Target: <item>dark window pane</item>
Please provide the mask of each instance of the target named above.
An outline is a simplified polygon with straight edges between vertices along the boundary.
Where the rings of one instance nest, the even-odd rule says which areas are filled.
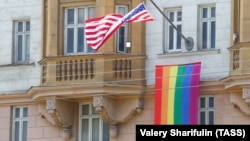
[[[72,28],[68,28],[67,31],[67,53],[73,53],[74,45],[74,29]]]
[[[172,21],[174,21],[174,12],[171,12],[169,13],[170,17],[169,19]]]
[[[212,22],[211,23],[211,48],[215,48],[215,43],[216,35],[215,31],[216,29],[215,25],[216,27],[216,22],[214,21]]]
[[[205,124],[205,113],[206,112],[202,111],[200,113],[200,124],[203,125]]]
[[[202,14],[203,12],[202,17],[203,18],[207,18],[208,16],[207,17],[208,13],[208,9],[207,8],[203,8]]]
[[[15,118],[20,118],[20,108],[16,108],[15,111]]]
[[[89,115],[90,114],[89,111],[89,105],[82,105],[82,115]]]
[[[74,9],[68,9],[67,12],[67,24],[74,24]]]
[[[210,126],[212,124],[214,124],[214,112],[213,111],[209,111],[209,122]]]
[[[99,124],[100,119],[96,118],[95,117],[92,121],[92,141],[99,141],[99,136],[100,132],[99,134],[99,130],[100,126],[99,128],[100,122]]]
[[[89,141],[89,120],[87,119],[82,119],[82,125],[80,126],[82,126],[81,141]]]
[[[22,59],[23,43],[23,36],[22,35],[18,35],[18,37],[17,41],[18,39],[17,43],[18,47],[17,48],[17,53],[18,51],[17,57],[18,61],[21,61]]]
[[[77,52],[83,52],[84,50],[84,31],[83,27],[79,27],[77,33],[78,31],[77,35],[78,33],[77,40]]]
[[[19,136],[20,126],[20,122],[18,121],[15,122],[15,127],[14,134],[15,138],[14,136],[15,141],[19,141]]]
[[[78,11],[78,23],[84,23],[85,19],[85,12],[84,8],[79,8]]]
[[[180,49],[181,49],[181,36],[177,31],[177,44],[176,42],[177,47],[175,48]],[[180,25],[178,25],[177,28],[180,32],[182,30],[182,26]]]
[[[172,26],[169,26],[169,50],[173,50],[173,42],[174,38],[173,40],[174,34],[174,30]]]
[[[108,124],[104,122],[103,123],[103,141],[109,141],[109,124]]]
[[[205,99],[206,98],[202,97],[200,99],[200,108],[205,108],[206,103],[205,105]]]
[[[214,106],[214,97],[209,97],[209,108],[213,108]]]
[[[177,13],[177,21],[181,21],[182,19],[182,13],[183,12],[179,11]]]
[[[30,31],[30,22],[28,20],[26,23],[26,31]]]
[[[203,49],[207,49],[207,22],[203,22],[202,27],[202,47]]]
[[[93,48],[88,46],[88,53],[94,53],[94,49]]]
[[[119,51],[124,52],[125,50],[125,27],[121,27],[118,31],[118,37],[119,35],[118,41]]]
[[[26,44],[25,55],[25,60],[29,60],[30,56],[30,35],[28,35],[30,34],[26,35],[26,39],[25,44]]]
[[[22,141],[27,141],[27,121],[24,121],[23,124],[22,137]]]
[[[18,22],[18,32],[22,32],[23,30],[23,22]]]
[[[214,17],[212,18],[216,17],[216,9],[217,8],[213,7],[211,9],[211,17]]]
[[[24,108],[23,109],[23,117],[27,117],[28,115],[28,108],[26,107]]]

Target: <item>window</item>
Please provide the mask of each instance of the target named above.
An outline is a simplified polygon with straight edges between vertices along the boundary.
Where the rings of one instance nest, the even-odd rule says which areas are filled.
[[[123,24],[118,30],[116,34],[116,52],[121,53],[127,53],[128,51],[126,47],[126,43],[128,39],[127,34],[128,36],[128,26],[127,24]],[[128,13],[128,8],[127,6],[123,6],[119,5],[121,6],[116,6],[116,12],[122,15],[124,15]]]
[[[214,7],[201,7],[200,11],[201,15],[201,21],[200,25],[201,29],[201,33],[199,37],[200,37],[200,43],[201,49],[213,49],[215,48],[216,30],[216,8]]]
[[[92,48],[87,46],[85,36],[84,26],[84,22],[86,19],[94,17],[95,13],[95,8],[93,7],[83,7],[79,8],[69,8],[65,10],[65,31],[64,54],[68,55],[73,54],[89,53],[93,53],[94,51]]]
[[[214,97],[212,96],[201,96],[199,99],[199,123],[202,125],[210,125],[214,124]]]
[[[12,126],[13,124],[13,131],[12,129],[13,136],[12,141],[27,141],[27,126],[28,108],[26,107],[14,107],[13,110],[13,121]]]
[[[165,32],[165,36],[167,39],[165,50],[165,52],[180,51],[181,49],[181,36],[168,21],[165,21],[166,25]],[[174,10],[168,10],[167,13],[169,19],[176,27],[180,32],[182,29],[182,13],[180,9],[176,9]]]
[[[101,120],[99,117],[92,104],[87,104],[83,103],[85,104],[80,104],[80,122],[79,120],[80,130],[79,137],[80,141],[109,141],[109,125]]]
[[[14,63],[24,63],[28,61],[30,57],[30,21],[16,21],[14,24],[15,35],[14,38]]]

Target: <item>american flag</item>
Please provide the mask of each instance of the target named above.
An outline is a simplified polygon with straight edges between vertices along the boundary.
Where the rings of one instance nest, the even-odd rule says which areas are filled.
[[[132,10],[127,14],[124,16],[123,16],[119,14],[111,14],[101,17],[89,19],[88,18],[85,22],[85,33],[86,37],[87,45],[91,47],[96,51],[105,43],[108,38],[122,26],[122,24],[126,23],[137,22],[141,22],[152,21],[153,19],[150,15],[146,9],[144,4],[142,3]]]
[[[110,14],[102,17],[89,19],[85,21],[85,29],[86,39],[88,46],[92,47],[96,52],[105,42],[121,25],[122,27],[122,17],[124,16],[117,14]]]
[[[132,10],[123,17],[123,22],[128,22],[126,23],[135,22],[142,22],[151,21],[155,20],[153,18],[146,9],[145,5],[142,3],[140,3],[137,7]]]

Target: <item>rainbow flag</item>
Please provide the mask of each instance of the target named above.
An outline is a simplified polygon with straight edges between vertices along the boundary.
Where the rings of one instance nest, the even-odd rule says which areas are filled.
[[[194,124],[198,124],[198,89],[199,85],[200,77],[201,62],[196,62],[188,64],[170,65],[162,65],[156,66],[156,70],[155,77],[156,75],[155,84],[155,111],[154,120],[155,124],[182,124],[180,125],[189,124],[187,125]]]

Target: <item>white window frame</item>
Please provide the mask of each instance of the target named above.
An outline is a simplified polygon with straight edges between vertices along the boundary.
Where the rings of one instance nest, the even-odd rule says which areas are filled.
[[[84,7],[73,7],[67,8],[65,9],[64,30],[64,54],[67,55],[74,55],[88,53],[94,53],[94,50],[90,47],[87,46],[84,30],[85,25],[84,21],[89,18],[93,18],[95,14],[95,8],[96,7],[91,6],[88,6]],[[67,48],[68,46],[68,40],[67,42],[68,36],[68,30],[66,30],[70,28],[73,28],[74,33],[73,46],[73,52],[68,52]],[[78,28],[83,28],[83,32],[82,34],[84,38],[83,39],[83,51],[78,51],[78,42],[77,44],[78,38]],[[69,24],[67,23],[68,19],[67,12],[68,14],[68,10],[72,10],[73,8],[74,12],[74,22],[73,24]],[[84,9],[84,20],[80,23],[78,23],[78,9]],[[94,11],[93,13],[90,13],[91,10]],[[94,9],[92,9],[93,7]]]
[[[128,50],[126,46],[126,42],[128,41],[128,24],[125,23],[117,30],[115,38],[116,44],[116,52],[119,53],[128,53]],[[128,12],[128,6],[124,5],[116,5],[116,13],[123,15],[127,14]],[[124,30],[124,40],[123,47],[122,51],[119,47],[120,43],[121,45],[119,38],[120,40],[120,33],[123,28]],[[124,13],[119,12],[119,8],[124,8]]]
[[[82,127],[82,119],[89,119],[89,126],[88,130],[91,132],[88,133],[89,139],[88,137],[88,141],[92,141],[92,131],[91,133],[93,125],[92,124],[92,119],[99,119],[100,123],[99,121],[99,141],[103,141],[103,124],[104,124],[102,120],[97,113],[93,113],[92,111],[96,110],[92,108],[94,108],[91,103],[80,103],[79,106],[79,141],[82,141],[82,135],[81,137]],[[89,107],[89,115],[82,115],[82,105],[88,105]]]
[[[170,46],[170,27],[172,26],[171,23],[170,23],[166,20],[164,20],[164,36],[166,40],[165,41],[165,45],[164,52],[176,52],[181,51],[182,47],[182,38],[180,34],[175,30],[177,29],[172,28],[173,32],[173,43],[172,41],[173,45],[171,49]],[[166,9],[165,12],[167,16],[178,29],[178,26],[180,26],[182,30],[182,9],[180,8],[175,8],[173,9]],[[179,12],[181,12],[181,19],[179,22],[177,19],[178,15],[176,14]],[[173,13],[174,13],[174,20],[171,20],[170,14]],[[180,47],[178,49],[177,46],[177,38],[179,39],[179,43]]]
[[[199,37],[199,45],[201,50],[206,50],[215,49],[216,47],[216,6],[214,5],[203,5],[205,6],[200,6],[199,10],[200,14],[200,30],[199,34],[201,34],[197,37]],[[207,39],[207,43],[203,43],[203,23],[207,23],[207,31],[206,29],[207,35],[206,33]],[[212,31],[211,33],[212,27],[212,23],[213,21],[215,25],[214,34],[214,41],[213,45],[214,44],[213,46],[211,42],[212,39],[211,36],[212,38]],[[207,18],[203,18],[203,9],[206,8],[208,9],[207,14]],[[215,17],[212,17],[211,10],[213,8],[215,8]]]
[[[26,120],[27,124],[26,132],[28,128],[28,107],[26,106],[15,106],[17,107],[13,107],[12,122],[12,141],[16,141],[18,140],[15,140],[16,135],[15,137],[15,131],[16,127],[15,126],[15,122],[19,122],[20,123],[19,128],[19,132],[18,141],[22,141],[27,141],[27,140],[23,140],[23,125]],[[15,114],[17,109],[20,109],[20,117],[18,118],[16,118],[16,114]],[[24,108],[27,108],[27,117],[24,117],[23,114]],[[26,135],[26,139],[27,139],[27,133]]]
[[[205,112],[205,125],[214,124],[214,113],[215,115],[214,106],[215,103],[214,96],[210,95],[205,95],[207,96],[200,96],[199,99],[199,122],[201,125],[200,114],[201,112]],[[209,112],[213,112],[213,123],[209,123]],[[200,107],[201,105],[201,98],[204,98],[205,100],[205,107]],[[209,98],[213,98],[213,107],[209,107]]]
[[[14,63],[19,64],[25,63],[29,63],[30,57],[30,33],[31,25],[29,20],[16,20],[18,21],[14,21],[14,53],[13,51],[14,57]],[[21,53],[20,55],[19,52],[19,38],[17,37],[22,37],[21,42],[22,40],[22,44]],[[18,24],[21,23],[22,23],[22,31],[18,31]],[[27,30],[27,25],[29,22],[29,30]],[[19,57],[21,54],[21,57],[20,59]]]

